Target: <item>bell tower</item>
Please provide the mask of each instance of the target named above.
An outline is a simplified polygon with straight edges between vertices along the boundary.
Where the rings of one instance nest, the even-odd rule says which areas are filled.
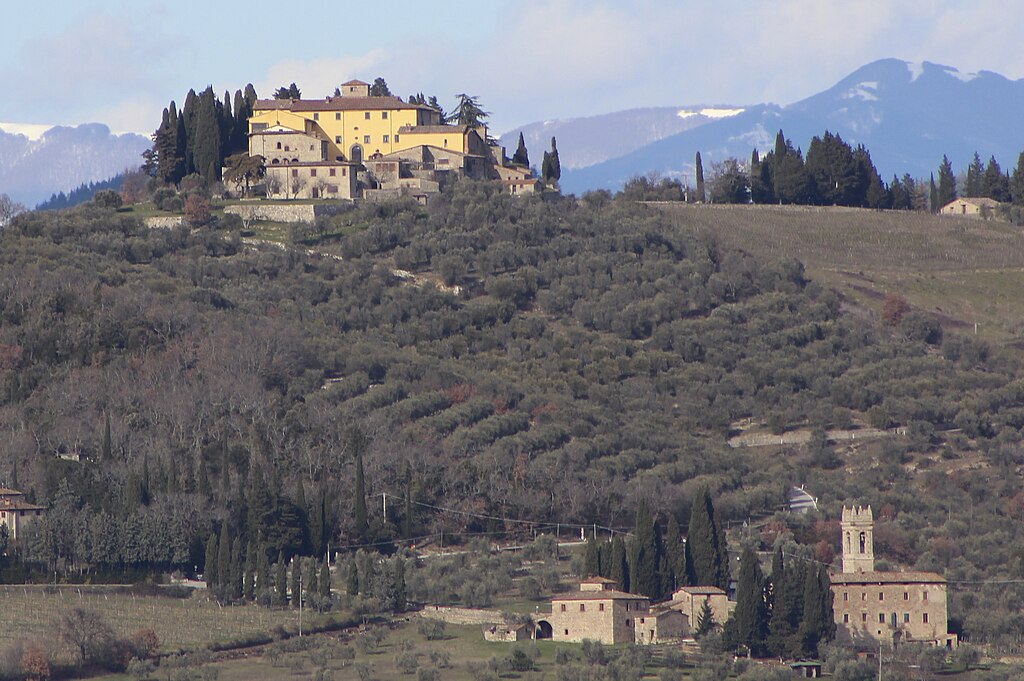
[[[844,506],[842,510],[842,518],[841,525],[843,552],[842,567],[844,573],[874,572],[873,536],[873,515],[870,506],[861,507],[857,506],[848,508]]]

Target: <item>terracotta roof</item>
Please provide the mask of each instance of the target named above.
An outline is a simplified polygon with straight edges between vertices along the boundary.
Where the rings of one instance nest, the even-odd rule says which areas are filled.
[[[270,163],[266,164],[267,169],[282,167],[302,167],[325,166],[357,166],[358,164],[346,161],[319,160],[315,161],[300,161],[298,162],[286,161],[279,163]]]
[[[946,579],[937,573],[927,572],[874,572],[846,573],[841,573],[830,575],[831,584],[888,584],[911,583],[946,583]]]
[[[675,593],[684,592],[691,595],[726,595],[726,592],[721,588],[714,586],[687,586],[678,588]]]
[[[13,495],[20,496],[24,496],[24,493],[14,489],[8,488],[0,487],[0,496],[9,496]]]
[[[605,590],[601,591],[582,591],[572,592],[567,595],[554,596],[551,602],[568,601],[593,600],[638,600],[649,601],[649,597],[613,590]]]
[[[412,109],[435,110],[430,107],[423,105],[416,105],[405,102],[397,97],[386,96],[378,97],[365,97],[343,96],[320,99],[276,99],[258,100],[254,108],[254,112],[270,110],[284,110],[296,112],[326,112],[360,110],[403,110]]]
[[[6,500],[0,503],[0,511],[7,511],[11,510],[20,511],[46,510],[46,507],[33,504],[18,500],[14,500],[8,501]]]
[[[617,581],[612,579],[599,576],[594,577],[589,577],[580,581],[581,584],[603,584],[614,583]]]
[[[359,85],[366,86],[370,84],[357,79],[353,79],[341,84],[342,86]]]

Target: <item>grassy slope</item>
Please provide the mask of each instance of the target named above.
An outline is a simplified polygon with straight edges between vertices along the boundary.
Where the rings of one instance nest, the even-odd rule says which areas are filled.
[[[913,307],[935,314],[947,328],[969,332],[977,322],[979,335],[994,342],[1016,342],[1024,338],[1024,299],[1017,294],[1024,282],[1024,232],[1007,223],[935,216],[928,214],[837,208],[817,208],[778,206],[698,206],[679,204],[659,204],[659,208],[700,232],[714,234],[724,246],[740,248],[770,260],[795,258],[803,262],[811,278],[837,290],[851,303],[879,311],[885,294],[901,293]]]

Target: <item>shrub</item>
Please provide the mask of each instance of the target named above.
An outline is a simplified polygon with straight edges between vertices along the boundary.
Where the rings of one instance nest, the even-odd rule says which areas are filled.
[[[35,645],[31,645],[24,652],[21,661],[21,670],[27,681],[48,681],[51,677],[51,673],[49,657],[43,649]]]
[[[445,638],[446,632],[446,624],[444,621],[425,618],[421,618],[417,626],[418,632],[428,640],[441,640]]]
[[[106,189],[98,192],[93,196],[92,203],[97,206],[107,208],[119,209],[122,205],[122,197],[117,191],[110,189]]]
[[[185,222],[190,226],[195,227],[201,227],[210,223],[212,219],[212,215],[208,200],[199,194],[190,194],[185,202],[184,211]]]

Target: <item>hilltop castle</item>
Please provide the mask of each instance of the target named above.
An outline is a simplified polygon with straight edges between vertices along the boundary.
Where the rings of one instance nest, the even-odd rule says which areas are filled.
[[[929,572],[880,572],[875,570],[873,544],[873,515],[870,507],[844,507],[842,511],[842,573],[831,576],[837,640],[849,644],[874,648],[880,644],[895,645],[901,642],[923,642],[952,648],[957,644],[957,635],[948,633],[947,582],[941,575]]]
[[[408,194],[422,201],[457,177],[501,180],[510,194],[534,193],[541,185],[528,168],[510,164],[503,149],[488,136],[486,126],[445,125],[439,110],[423,104],[408,103],[395,96],[371,96],[369,84],[354,79],[341,85],[340,96],[314,100],[292,99],[257,100],[249,124],[249,154],[263,156],[266,164],[265,190],[268,198],[384,199]]]

